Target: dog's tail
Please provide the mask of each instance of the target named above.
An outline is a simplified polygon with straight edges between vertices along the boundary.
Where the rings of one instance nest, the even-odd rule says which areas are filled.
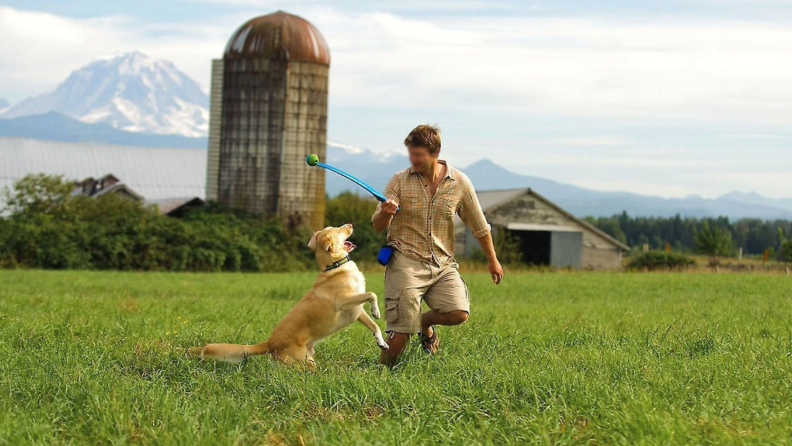
[[[212,359],[230,362],[240,362],[250,356],[261,355],[269,353],[269,348],[267,341],[253,345],[217,343],[207,344],[201,351],[201,359]]]

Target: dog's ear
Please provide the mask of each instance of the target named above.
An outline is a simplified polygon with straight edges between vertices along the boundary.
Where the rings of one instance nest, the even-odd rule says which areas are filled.
[[[312,250],[315,251],[316,249],[316,247],[317,235],[319,231],[315,231],[313,235],[309,241],[307,246]]]
[[[323,246],[325,250],[329,252],[333,250],[334,246],[335,238],[329,234],[326,234],[323,239]]]

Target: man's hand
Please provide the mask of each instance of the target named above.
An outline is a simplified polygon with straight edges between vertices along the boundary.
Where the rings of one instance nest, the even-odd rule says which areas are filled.
[[[493,281],[497,285],[502,281],[503,275],[503,268],[499,262],[496,258],[492,258],[488,263],[489,272]]]
[[[380,204],[380,208],[372,217],[373,229],[378,233],[388,228],[392,219],[397,212],[399,205],[391,199],[388,199]]]
[[[392,216],[396,215],[399,206],[396,202],[391,199],[387,199],[389,200],[383,201],[381,206],[381,210],[384,214]]]

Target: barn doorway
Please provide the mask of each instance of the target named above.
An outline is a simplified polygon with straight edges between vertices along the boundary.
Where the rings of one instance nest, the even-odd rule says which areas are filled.
[[[506,228],[507,234],[518,241],[523,262],[530,265],[551,265],[557,267],[579,268],[581,266],[583,241],[582,232],[574,228],[558,226],[518,223],[511,223]]]
[[[522,254],[522,261],[527,264],[532,265],[550,265],[551,261],[551,232],[546,231],[507,230],[507,234],[512,237],[518,240]]]

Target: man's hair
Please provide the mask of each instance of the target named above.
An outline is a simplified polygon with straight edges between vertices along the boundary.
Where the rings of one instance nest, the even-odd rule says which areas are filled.
[[[424,147],[428,150],[430,154],[434,154],[439,151],[441,147],[440,128],[436,126],[428,125],[419,125],[413,129],[405,139],[403,144],[408,147]]]

